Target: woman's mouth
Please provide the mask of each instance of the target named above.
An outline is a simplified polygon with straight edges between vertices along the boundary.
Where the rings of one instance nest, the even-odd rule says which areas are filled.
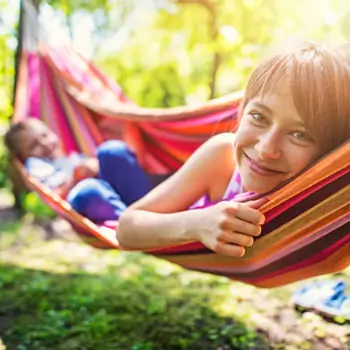
[[[265,176],[274,176],[284,174],[284,172],[279,171],[269,167],[264,166],[260,164],[253,160],[244,153],[245,158],[246,157],[248,165],[251,171],[260,175]]]

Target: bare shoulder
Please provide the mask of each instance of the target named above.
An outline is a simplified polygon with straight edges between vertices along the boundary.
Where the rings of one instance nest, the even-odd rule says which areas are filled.
[[[213,153],[218,156],[221,154],[227,154],[227,152],[231,153],[232,152],[233,154],[233,148],[235,141],[235,134],[231,133],[223,133],[214,136],[206,142],[205,146],[206,150],[206,152],[210,152]]]
[[[188,171],[197,177],[205,168],[205,177],[209,177],[212,182],[212,176],[216,176],[217,172],[227,171],[232,172],[230,163],[234,164],[234,151],[235,135],[231,133],[223,133],[214,136],[209,139],[203,144],[193,153],[180,170],[180,174],[183,171]],[[203,172],[200,177],[204,177]]]
[[[235,138],[233,134],[226,133],[214,136],[207,141],[194,152],[180,169],[165,181],[150,192],[144,197],[132,205],[128,210],[139,209],[162,213],[170,213],[185,210],[196,201],[203,196],[209,194],[211,198],[220,198],[231,175],[234,167],[233,152],[233,146]]]
[[[216,176],[217,173],[226,172],[231,173],[234,166],[234,152],[235,134],[231,133],[222,133],[212,137],[201,146],[195,153],[191,158],[188,165],[192,168],[192,162],[205,166],[207,170],[208,176]]]
[[[209,140],[207,145],[209,149],[205,152],[210,155],[208,161],[209,162],[208,167],[211,171],[209,175],[209,185],[207,191],[210,198],[213,202],[220,200],[223,196],[234,171],[235,167],[234,152],[235,134],[231,133],[224,133],[215,136]]]
[[[235,141],[235,135],[236,134],[227,132],[228,133],[221,133],[211,137],[210,141],[213,142],[220,144],[230,144],[232,145]]]

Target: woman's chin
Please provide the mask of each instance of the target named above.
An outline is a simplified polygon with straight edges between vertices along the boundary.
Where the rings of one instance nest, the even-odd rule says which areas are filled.
[[[276,185],[278,184],[261,184],[263,183],[256,184],[258,183],[250,184],[249,182],[245,183],[243,180],[243,185],[245,192],[251,192],[257,194],[264,194],[269,192],[278,186]]]

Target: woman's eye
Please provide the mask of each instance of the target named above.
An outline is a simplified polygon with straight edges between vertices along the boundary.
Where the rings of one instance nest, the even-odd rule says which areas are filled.
[[[252,118],[255,122],[261,122],[265,121],[266,118],[261,114],[257,112],[252,112],[250,113],[249,113]]]
[[[292,136],[296,139],[302,141],[310,141],[312,140],[310,136],[305,132],[299,131],[300,132],[296,132],[292,133]]]
[[[294,131],[293,136],[298,139],[303,139],[304,137],[304,133],[300,132],[295,132]]]

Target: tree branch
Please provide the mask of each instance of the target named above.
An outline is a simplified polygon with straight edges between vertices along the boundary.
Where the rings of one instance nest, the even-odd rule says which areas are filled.
[[[219,34],[218,26],[217,21],[217,11],[215,6],[212,1],[208,0],[174,0],[175,3],[180,4],[192,4],[199,5],[205,8],[209,12],[211,20],[210,23],[211,40],[214,42],[216,41]],[[217,75],[221,62],[221,57],[220,53],[216,50],[213,57],[212,66],[211,77],[209,85],[210,91],[209,99],[213,99],[216,94],[216,83]]]

